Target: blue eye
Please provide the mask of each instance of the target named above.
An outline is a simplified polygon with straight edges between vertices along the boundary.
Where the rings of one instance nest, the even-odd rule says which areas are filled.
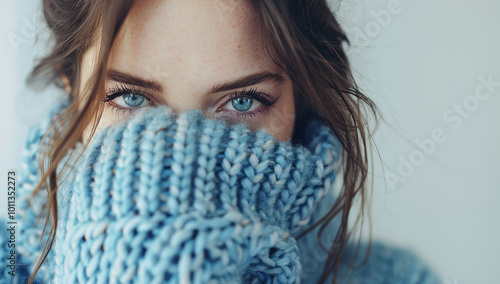
[[[106,95],[104,102],[106,103],[105,106],[116,112],[119,116],[120,115],[126,116],[136,110],[143,107],[154,106],[157,104],[152,101],[152,97],[146,93],[134,87],[118,86],[111,89]]]
[[[130,110],[155,104],[151,100],[151,96],[135,88],[131,88],[122,86],[119,86],[112,89],[108,92],[106,97],[104,101],[115,106],[116,107],[124,109],[130,109]]]
[[[231,100],[232,104],[232,105],[236,110],[241,111],[248,111],[252,105],[253,104],[253,100],[252,98],[244,97],[239,97]]]
[[[218,117],[225,113],[239,117],[245,116],[250,117],[261,115],[269,111],[274,105],[274,103],[280,98],[273,99],[270,95],[263,91],[259,91],[256,89],[245,90],[247,89],[231,93],[222,105],[228,107],[227,112],[224,112],[222,107],[217,109]],[[158,103],[153,101],[154,97],[134,87],[130,87],[122,85],[111,89],[106,95],[104,99],[105,105],[118,114],[126,116],[139,108],[158,105]]]
[[[133,107],[138,107],[142,105],[145,100],[146,100],[144,96],[138,94],[132,93],[128,94],[126,94],[122,96],[124,103],[128,105],[126,106]]]
[[[244,117],[254,117],[260,115],[262,115],[267,112],[272,108],[279,97],[274,100],[270,95],[263,91],[259,91],[254,88],[250,89],[244,89],[240,91],[236,91],[232,93],[227,96],[229,98],[221,105],[226,106],[227,113],[229,116]],[[222,117],[224,108],[219,108],[216,112],[218,113],[218,117]]]

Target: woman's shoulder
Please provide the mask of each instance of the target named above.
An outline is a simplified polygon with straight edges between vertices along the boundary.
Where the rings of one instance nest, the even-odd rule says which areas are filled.
[[[338,279],[340,280],[345,276],[347,278],[339,282],[352,284],[361,283],[369,283],[373,284],[384,283],[399,284],[397,283],[414,284],[433,284],[442,283],[438,275],[416,252],[411,249],[392,245],[379,241],[372,241],[371,246],[366,242],[360,243],[359,251],[356,256],[356,246],[352,245],[348,246],[343,255],[343,261],[340,268]],[[348,271],[347,275],[343,275],[354,256],[356,257],[355,266]],[[369,248],[369,254],[365,262],[363,261]]]

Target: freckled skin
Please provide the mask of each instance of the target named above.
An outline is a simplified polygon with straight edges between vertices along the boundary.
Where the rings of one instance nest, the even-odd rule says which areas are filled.
[[[245,1],[233,0],[137,0],[134,4],[115,40],[107,66],[113,69],[149,80],[155,80],[162,84],[163,92],[147,91],[161,104],[165,104],[179,112],[195,109],[201,109],[206,117],[215,117],[216,108],[229,109],[228,115],[238,111],[231,107],[231,103],[216,105],[217,100],[226,96],[235,90],[205,95],[207,91],[216,84],[237,79],[253,73],[267,71],[282,75],[287,80],[279,85],[271,81],[264,82],[247,87],[264,91],[274,98],[279,98],[270,111],[256,117],[242,118],[253,130],[263,127],[279,140],[288,140],[292,137],[295,120],[295,107],[293,97],[293,86],[289,77],[266,56],[254,8]],[[85,53],[83,64],[83,82],[87,81],[95,54],[95,46]],[[124,118],[117,116],[111,109],[105,109],[98,128],[114,124]],[[107,81],[106,89],[115,86],[117,82]],[[262,104],[254,100],[255,109],[262,109]],[[84,140],[88,139],[87,130],[84,135]],[[234,114],[227,118],[235,118]]]

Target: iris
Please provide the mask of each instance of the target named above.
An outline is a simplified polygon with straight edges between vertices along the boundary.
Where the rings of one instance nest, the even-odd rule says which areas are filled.
[[[240,97],[238,98],[234,98],[232,101],[232,105],[236,110],[241,111],[247,111],[251,107],[253,103],[253,99],[252,98],[244,97]]]
[[[141,106],[145,99],[144,97],[138,94],[137,94],[131,93],[133,94],[127,94],[123,95],[123,100],[128,106],[132,107],[136,107]]]

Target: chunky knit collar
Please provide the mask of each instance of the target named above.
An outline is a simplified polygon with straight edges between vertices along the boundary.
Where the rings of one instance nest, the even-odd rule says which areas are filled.
[[[315,237],[303,239],[316,244],[298,244],[294,237],[314,221],[325,214],[335,199],[333,185],[339,168],[340,148],[338,140],[319,115],[313,116],[302,130],[301,144],[277,141],[263,129],[253,132],[244,124],[229,125],[223,121],[204,118],[199,109],[175,115],[167,106],[137,112],[125,121],[97,132],[91,143],[58,190],[59,220],[57,235],[50,261],[54,263],[50,270],[55,283],[150,283],[207,283],[211,281],[233,283],[299,283],[303,275],[301,257],[309,252],[298,249],[317,244]]]

